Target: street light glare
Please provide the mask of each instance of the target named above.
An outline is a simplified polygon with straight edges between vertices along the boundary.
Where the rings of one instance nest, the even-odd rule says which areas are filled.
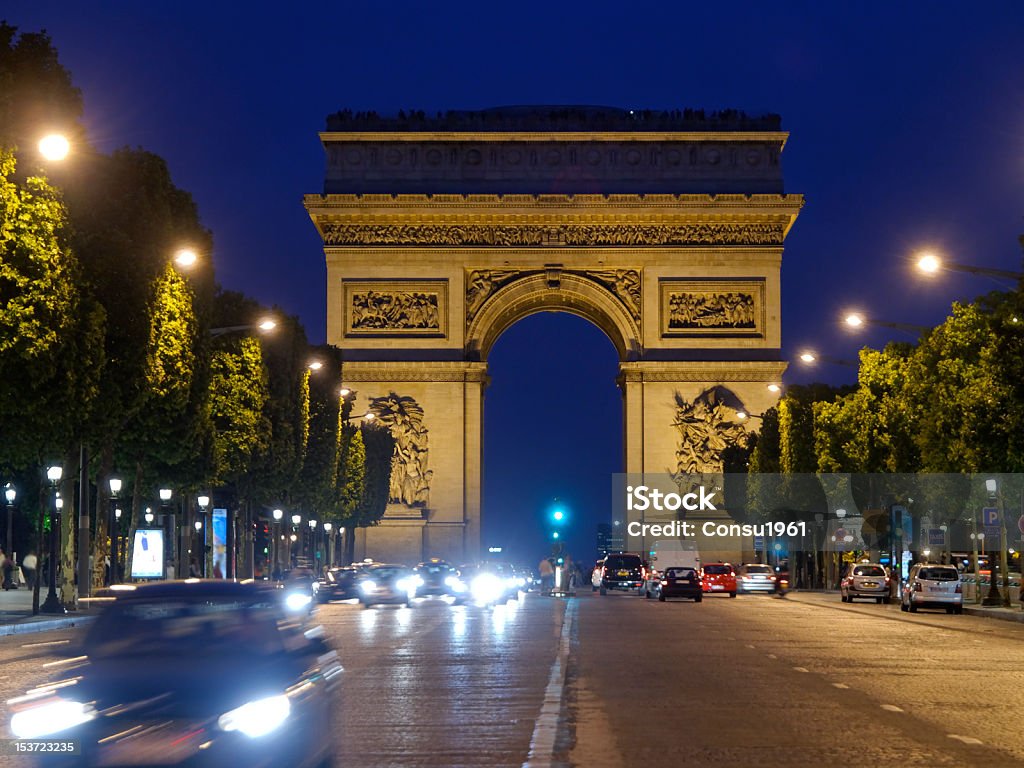
[[[367,421],[373,421],[376,417],[375,413],[369,412],[365,414],[363,418]]]
[[[938,257],[931,253],[923,253],[917,262],[917,266],[920,271],[929,274],[934,274],[938,272],[941,267],[941,262]]]
[[[272,330],[276,327],[277,323],[273,320],[268,318],[259,323],[258,328],[264,331],[268,331]]]
[[[70,144],[66,137],[60,134],[48,134],[39,141],[38,147],[39,151],[43,158],[49,161],[61,161],[65,159],[69,153],[70,149]]]
[[[181,248],[176,253],[174,259],[177,264],[182,267],[191,267],[197,262],[198,257],[195,251],[190,248]]]
[[[810,363],[814,363],[817,359],[816,355],[810,352],[804,352],[799,355],[799,358],[802,362],[810,364]]]
[[[864,323],[864,319],[862,315],[858,313],[850,313],[845,317],[844,322],[851,327],[861,327]]]
[[[767,385],[767,388],[770,392],[775,393],[779,392],[782,388],[777,384],[771,383]]]
[[[318,371],[323,367],[323,363],[319,361],[311,361],[308,366],[310,370],[314,371]]]
[[[748,415],[747,413],[741,410],[742,411],[737,411],[736,414],[737,418],[742,421],[746,419]]]

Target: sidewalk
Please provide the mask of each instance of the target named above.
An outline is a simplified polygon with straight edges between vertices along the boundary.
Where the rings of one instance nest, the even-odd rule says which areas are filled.
[[[22,585],[19,589],[6,591],[0,590],[0,636],[62,629],[81,625],[90,622],[95,616],[95,612],[79,611],[60,616],[40,614],[32,616],[32,590]],[[44,587],[40,595],[40,605],[45,601],[47,591]]]
[[[964,614],[1000,620],[1024,623],[1024,614],[1019,603],[1013,605],[1009,608],[997,607],[986,607],[979,604],[977,606],[972,599],[964,601],[963,608]],[[833,596],[836,602],[840,602],[840,593],[836,590],[820,590],[803,589],[799,590],[790,590],[789,596],[798,597],[802,595],[807,596],[815,595],[820,596]],[[892,604],[898,606],[898,600]]]

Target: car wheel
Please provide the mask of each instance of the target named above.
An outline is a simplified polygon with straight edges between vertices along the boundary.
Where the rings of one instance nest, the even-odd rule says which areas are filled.
[[[956,615],[962,615],[963,611],[963,607],[960,605],[956,606],[954,611]]]
[[[909,610],[907,604],[901,600],[900,607],[901,611],[906,612]]]
[[[954,607],[950,606],[946,608],[946,612],[948,615],[952,615],[954,611]]]
[[[737,596],[737,592],[734,591],[729,593],[729,597],[732,598],[736,598]]]
[[[652,596],[651,592],[649,590],[645,590],[645,597],[646,599],[650,599]]]
[[[695,599],[694,597],[695,602],[699,603],[702,602],[702,595],[698,595]]]
[[[891,597],[887,596],[886,596],[882,598],[882,602],[887,605],[892,603],[891,602]]]
[[[607,591],[605,587],[603,586],[601,587],[600,588],[600,594],[603,596],[607,594]]]
[[[909,612],[914,613],[918,612],[918,608],[915,604],[910,604],[909,607]]]
[[[879,597],[877,598],[876,599],[876,604],[882,604],[883,600],[883,598]]]
[[[659,594],[658,599],[661,602],[665,602],[666,600],[664,594]]]

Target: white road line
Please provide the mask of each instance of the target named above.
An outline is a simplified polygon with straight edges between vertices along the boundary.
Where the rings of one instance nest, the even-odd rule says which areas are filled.
[[[947,737],[953,739],[960,741],[963,743],[973,745],[980,745],[984,743],[980,740],[972,737],[957,735],[959,734],[947,734]]]
[[[849,689],[849,686],[843,683],[837,682],[831,684],[838,689]]]
[[[549,768],[554,765],[554,753],[565,683],[572,631],[578,604],[577,600],[569,600],[562,622],[558,652],[552,665],[548,685],[545,691],[540,713],[536,721],[532,737],[527,761],[523,764],[523,768]]]
[[[772,659],[776,659],[778,658],[777,655],[773,654],[767,654],[767,658]]]
[[[42,647],[57,645],[69,644],[71,640],[65,639],[63,640],[59,640],[43,642],[31,643],[23,644],[19,647],[24,648]]]
[[[810,671],[806,668],[798,666],[797,666],[792,668],[794,669],[793,670],[798,672],[807,673]]]
[[[754,649],[755,647],[755,645],[750,644],[746,644],[746,646],[745,647],[749,649]]]
[[[895,705],[887,704],[881,704],[881,708],[887,711],[894,712],[904,712],[904,710],[899,707]]]

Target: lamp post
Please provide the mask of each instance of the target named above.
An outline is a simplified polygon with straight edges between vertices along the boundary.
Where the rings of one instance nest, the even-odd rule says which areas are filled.
[[[273,510],[272,515],[274,521],[273,526],[273,538],[272,561],[273,565],[271,575],[274,580],[278,580],[280,576],[280,553],[281,531],[281,523],[284,514],[282,510],[278,508]]]
[[[854,329],[858,329],[866,325],[888,328],[909,333],[912,335],[918,335],[928,330],[928,327],[915,324],[896,322],[882,321],[869,318],[859,312],[850,312],[844,316],[843,321],[846,326]]]
[[[1000,590],[996,579],[995,568],[995,558],[990,556],[990,588],[982,604],[986,606],[999,606],[1010,608],[1008,569],[1006,549],[1007,545],[1007,537],[1005,523],[1005,511],[1003,507],[1001,491],[995,478],[990,478],[985,481],[986,487],[990,500],[998,502],[998,512],[1000,520],[999,568],[1000,572],[1000,578],[1005,581],[1005,590]]]
[[[114,477],[108,479],[110,491],[110,509],[108,518],[110,565],[107,572],[106,584],[109,585],[120,580],[118,573],[118,565],[119,517],[116,513],[119,494],[122,488],[122,479]]]
[[[173,494],[172,490],[168,488],[162,488],[158,491],[161,504],[161,516],[160,523],[161,527],[164,531],[165,545],[164,560],[170,560],[173,564],[173,552],[171,551],[172,541],[174,534],[174,528],[173,519],[169,521],[169,503]],[[166,576],[166,563],[165,565],[165,578]]]
[[[979,544],[984,540],[984,533],[979,533],[975,530],[970,535],[972,543],[972,554],[974,574],[974,598],[975,604],[980,604],[981,600],[981,591],[979,557]],[[976,521],[972,514],[972,524],[976,530]]]
[[[210,571],[208,560],[208,551],[207,540],[209,536],[209,527],[207,519],[207,514],[211,501],[210,495],[198,495],[197,501],[200,511],[200,520],[202,524],[201,528],[197,526],[197,535],[199,551],[200,572],[203,578],[208,578]]]
[[[940,270],[957,271],[974,275],[992,277],[1015,281],[1019,281],[1024,278],[1024,272],[1014,271],[948,262],[944,261],[933,253],[923,252],[919,257],[915,265],[920,272],[930,276],[936,275]]]
[[[63,505],[63,501],[57,494],[57,487],[62,475],[62,467],[58,465],[47,468],[47,477],[51,485],[54,495],[54,502],[51,520],[49,541],[48,572],[48,593],[44,604],[39,608],[39,612],[50,614],[65,614],[66,610],[58,598],[56,591],[57,549],[57,527],[59,523],[59,512]]]
[[[13,515],[14,504],[16,499],[16,490],[11,484],[7,484],[4,492],[7,504],[6,546],[5,550],[8,557],[13,557],[12,548],[12,537]]]
[[[123,539],[125,542],[124,550],[126,555],[127,549],[127,536],[120,537],[120,520],[122,515],[122,511],[119,507],[115,507],[114,512],[114,518],[119,536],[115,540],[113,558],[114,573],[119,581],[123,579],[123,574],[124,570],[122,565],[123,561],[119,539]]]
[[[333,524],[330,522],[324,522],[323,527],[326,536],[325,551],[325,565],[328,569],[334,565],[334,543]]]
[[[289,561],[288,565],[290,569],[292,565],[296,560],[299,554],[303,550],[302,542],[299,538],[299,527],[301,523],[301,515],[295,513],[291,518],[293,528],[291,538],[291,543],[299,542],[297,546],[289,548]]]
[[[310,530],[310,547],[312,563],[315,571],[318,571],[317,564],[318,557],[316,533],[317,523],[316,519],[310,519],[308,523]]]

